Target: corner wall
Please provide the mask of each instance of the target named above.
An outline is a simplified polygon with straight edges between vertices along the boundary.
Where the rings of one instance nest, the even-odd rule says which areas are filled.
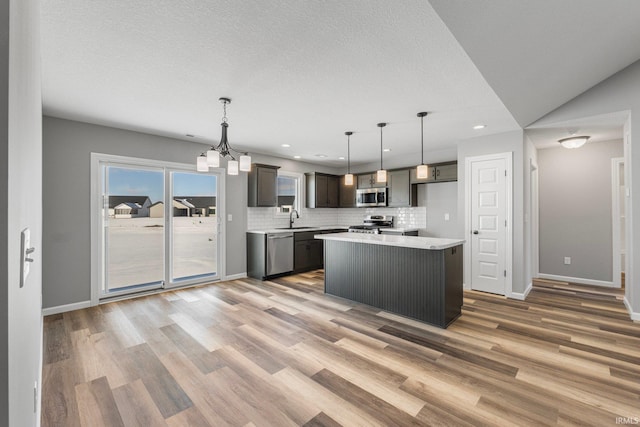
[[[42,257],[42,158],[40,38],[40,4],[38,0],[11,0],[2,2],[0,6],[0,119],[0,193],[2,209],[0,216],[0,270],[2,287],[0,301],[0,426],[40,426],[40,399],[42,360],[42,317],[41,313]],[[31,246],[36,250],[30,257],[34,259],[24,286],[20,288],[21,231],[27,227],[31,232]],[[37,382],[38,393],[34,395],[34,386]]]

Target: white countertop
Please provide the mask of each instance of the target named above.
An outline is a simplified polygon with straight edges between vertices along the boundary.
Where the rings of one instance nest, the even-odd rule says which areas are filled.
[[[441,250],[460,245],[464,243],[465,239],[450,239],[426,237],[393,235],[356,233],[350,233],[346,232],[344,233],[322,234],[314,236],[317,239],[342,241],[356,243],[360,243],[401,247],[432,250]]]
[[[248,230],[247,233],[266,234],[282,233],[293,232],[311,232],[327,230],[339,229],[343,229],[346,231],[349,227],[341,226],[309,226],[311,227],[297,228],[290,229],[288,228],[279,228],[259,230]]]

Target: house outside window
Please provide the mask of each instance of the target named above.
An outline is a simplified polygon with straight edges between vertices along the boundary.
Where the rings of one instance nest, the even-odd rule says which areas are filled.
[[[301,175],[295,173],[283,171],[278,171],[277,184],[277,201],[276,214],[288,215],[294,209],[298,211],[300,210],[300,204],[301,194],[300,190],[301,186]]]

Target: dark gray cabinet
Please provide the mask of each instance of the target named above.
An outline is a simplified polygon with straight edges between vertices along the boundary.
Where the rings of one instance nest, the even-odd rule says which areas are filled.
[[[324,244],[323,240],[315,239],[314,236],[318,234],[324,234],[341,232],[345,232],[345,229],[329,229],[329,230],[298,232],[294,232],[294,273],[298,273],[316,269],[320,269],[324,267],[324,252],[323,250]]]
[[[340,177],[333,175],[314,172],[305,174],[306,182],[306,208],[335,208],[339,206],[340,181]]]
[[[396,170],[388,171],[387,175],[388,197],[388,207],[408,207],[417,205],[417,187],[410,184],[410,169],[403,169],[401,170]]]
[[[418,179],[416,168],[411,168],[411,176],[410,180],[411,184],[454,181],[457,181],[457,162],[453,161],[454,162],[448,162],[429,165],[429,176],[425,179]]]
[[[356,187],[355,183],[352,185],[344,185],[344,178],[340,176],[339,197],[339,208],[351,208],[356,207]]]
[[[261,164],[252,164],[252,168],[248,175],[248,207],[273,207],[277,206],[277,171],[280,167]]]
[[[357,189],[378,188],[382,188],[388,185],[385,183],[378,183],[376,179],[376,173],[370,173],[364,174],[357,175]]]

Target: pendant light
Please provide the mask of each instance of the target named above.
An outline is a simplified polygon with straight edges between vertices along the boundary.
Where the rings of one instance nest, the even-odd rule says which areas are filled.
[[[222,133],[220,142],[216,147],[212,146],[206,153],[206,158],[203,153],[197,160],[197,171],[207,172],[209,167],[220,167],[220,157],[227,158],[227,173],[230,175],[238,175],[238,171],[250,172],[251,168],[251,157],[245,152],[240,152],[232,148],[229,144],[227,134],[227,130],[229,126],[226,111],[226,106],[231,102],[231,98],[222,97],[218,99],[223,105],[223,116],[221,126]],[[233,156],[232,151],[240,155],[238,160]],[[205,157],[204,162],[206,162],[206,170],[200,158]]]
[[[351,175],[350,168],[350,137],[353,133],[352,131],[348,131],[344,133],[348,138],[348,158],[347,156],[348,164],[348,169],[347,173],[344,177],[344,184],[348,186],[350,186],[354,184],[354,177],[352,173]]]
[[[429,113],[425,112],[419,112],[416,117],[420,117],[421,123],[421,164],[417,166],[417,170],[416,173],[417,179],[426,179],[429,177],[428,166],[424,164],[424,121],[423,123],[424,118]]]
[[[386,123],[378,123],[377,125],[380,129],[380,170],[377,171],[376,178],[377,183],[387,183],[387,171],[383,167],[383,143],[382,128],[388,124]]]

